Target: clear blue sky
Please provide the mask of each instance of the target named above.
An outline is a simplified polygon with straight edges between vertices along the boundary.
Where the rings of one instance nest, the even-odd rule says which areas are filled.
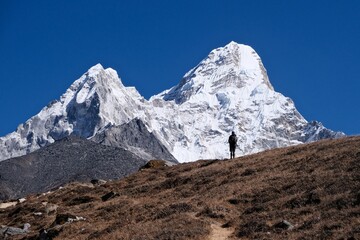
[[[349,135],[360,134],[359,92],[360,84],[360,1],[272,0],[247,0],[200,1],[194,0],[113,1],[75,0],[54,1],[48,0],[30,1],[0,0],[0,113],[0,137],[14,130],[18,125],[37,113],[53,99],[58,99],[65,90],[90,67],[98,63],[116,69],[125,86],[135,86],[142,95],[147,98],[177,84],[185,73],[200,62],[213,49],[228,44],[231,40],[252,46],[260,55],[267,70],[271,81],[277,91],[293,99],[299,112],[308,120],[318,120],[331,129],[344,132]]]

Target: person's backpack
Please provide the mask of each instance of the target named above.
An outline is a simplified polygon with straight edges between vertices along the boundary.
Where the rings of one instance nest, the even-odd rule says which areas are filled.
[[[231,145],[235,145],[237,143],[237,139],[236,135],[231,135],[229,138],[229,142]]]

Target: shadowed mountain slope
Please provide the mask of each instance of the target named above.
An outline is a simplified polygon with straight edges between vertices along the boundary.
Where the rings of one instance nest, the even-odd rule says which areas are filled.
[[[90,184],[86,185],[74,183],[46,195],[29,196],[27,201],[16,206],[0,210],[0,224],[21,227],[26,223],[32,224],[31,231],[25,238],[32,239],[39,235],[39,230],[44,228],[57,239],[239,239],[360,239],[360,137],[348,137],[335,140],[325,140],[313,143],[272,150],[231,160],[218,161],[213,160],[182,164],[175,166],[144,170],[118,181],[113,181],[100,186]],[[56,213],[46,214],[43,202],[59,205]],[[62,216],[78,217],[78,221],[60,221]],[[42,212],[42,216],[34,216],[34,212]],[[103,199],[112,192],[112,199]]]
[[[177,161],[164,145],[159,141],[153,133],[150,133],[144,123],[139,119],[133,119],[128,123],[118,126],[114,126],[106,128],[105,130],[101,132],[96,134],[91,140],[105,145],[126,149],[140,157],[146,160],[160,159],[168,161],[174,163],[178,163]]]
[[[69,136],[55,143],[24,156],[15,158],[0,162],[0,199],[17,198],[33,193],[45,192],[52,189],[73,181],[89,181],[92,179],[117,179],[128,175],[137,171],[146,161],[126,150],[118,148],[102,145],[79,137]]]

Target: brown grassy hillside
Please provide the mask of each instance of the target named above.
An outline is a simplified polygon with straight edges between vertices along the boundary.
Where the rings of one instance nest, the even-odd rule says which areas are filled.
[[[25,202],[12,207],[0,210],[0,225],[21,226],[27,222],[31,224],[31,231],[28,235],[16,238],[36,239],[41,229],[45,229],[57,239],[226,239],[360,239],[360,137],[350,137],[336,140],[328,140],[286,148],[272,150],[231,160],[222,161],[212,160],[144,170],[122,180],[99,185],[73,183],[46,195],[32,196]],[[58,205],[57,211],[46,214],[45,202]],[[100,198],[112,191],[116,195],[105,201]],[[71,223],[66,220],[77,217],[86,218]],[[39,212],[43,213],[40,217],[33,214]]]

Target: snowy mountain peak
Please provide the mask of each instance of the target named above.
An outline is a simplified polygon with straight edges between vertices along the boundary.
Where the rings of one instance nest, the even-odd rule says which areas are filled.
[[[0,139],[0,160],[26,154],[71,134],[86,138],[90,138],[99,131],[109,126],[128,122],[136,116],[132,110],[140,108],[138,103],[140,94],[133,88],[129,89],[124,87],[116,71],[110,68],[104,69],[99,63],[91,68],[71,85],[59,99],[51,102],[36,115],[29,119],[24,124],[20,124],[16,131]]]
[[[157,96],[167,101],[171,101],[174,100],[177,104],[181,104],[193,98],[195,102],[204,95],[215,95],[220,89],[222,93],[231,94],[235,89],[244,89],[247,93],[244,97],[248,97],[251,93],[262,86],[270,90],[274,90],[268,78],[267,73],[259,56],[250,46],[245,45],[232,42],[223,47],[218,48],[210,52],[208,56],[200,62],[197,66],[187,73],[185,75],[179,84],[171,89],[164,92]]]
[[[79,80],[75,81],[73,85],[79,87],[75,88],[69,87],[74,90],[70,97],[72,99],[67,106],[67,114],[70,119],[75,119],[75,126],[81,125],[79,129],[81,132],[74,131],[77,136],[90,137],[105,126],[128,122],[135,117],[127,107],[137,107],[137,102],[140,94],[133,87],[130,92],[122,83],[116,71],[110,68],[105,69],[99,64],[98,64],[88,70]],[[89,133],[82,132],[89,126]],[[85,126],[80,123],[84,121]]]
[[[237,43],[233,41],[223,47],[218,48],[214,50],[209,54],[208,58],[205,59],[204,64],[213,64],[217,66],[227,66],[222,70],[228,71],[237,76],[244,78],[249,77],[245,80],[253,79],[259,77],[269,88],[273,89],[270,83],[264,66],[262,62],[260,57],[253,48],[247,45]]]
[[[168,112],[160,109],[156,117],[157,122],[161,122],[161,126],[172,126],[167,128],[161,128],[162,134],[170,144],[169,147],[174,156],[181,162],[203,158],[224,157],[227,151],[227,136],[234,130],[238,136],[238,150],[241,155],[257,152],[266,149],[297,144],[319,138],[341,137],[343,133],[335,133],[330,130],[324,131],[319,127],[309,125],[296,109],[292,100],[275,91],[270,82],[267,73],[259,56],[251,47],[231,41],[228,45],[215,49],[194,68],[187,73],[178,85],[150,99],[153,104],[166,106],[172,109]]]
[[[79,98],[78,101],[83,102],[85,97],[87,93],[94,93],[98,87],[103,87],[108,88],[113,86],[111,85],[118,85],[118,87],[122,88],[124,87],[121,82],[116,71],[110,68],[104,69],[101,64],[97,64],[92,67],[70,86],[66,93],[61,97],[63,98],[69,95],[77,94]]]
[[[92,74],[90,73],[95,73],[99,71],[104,70],[103,66],[99,63],[95,65],[90,68],[87,72],[87,73]]]

